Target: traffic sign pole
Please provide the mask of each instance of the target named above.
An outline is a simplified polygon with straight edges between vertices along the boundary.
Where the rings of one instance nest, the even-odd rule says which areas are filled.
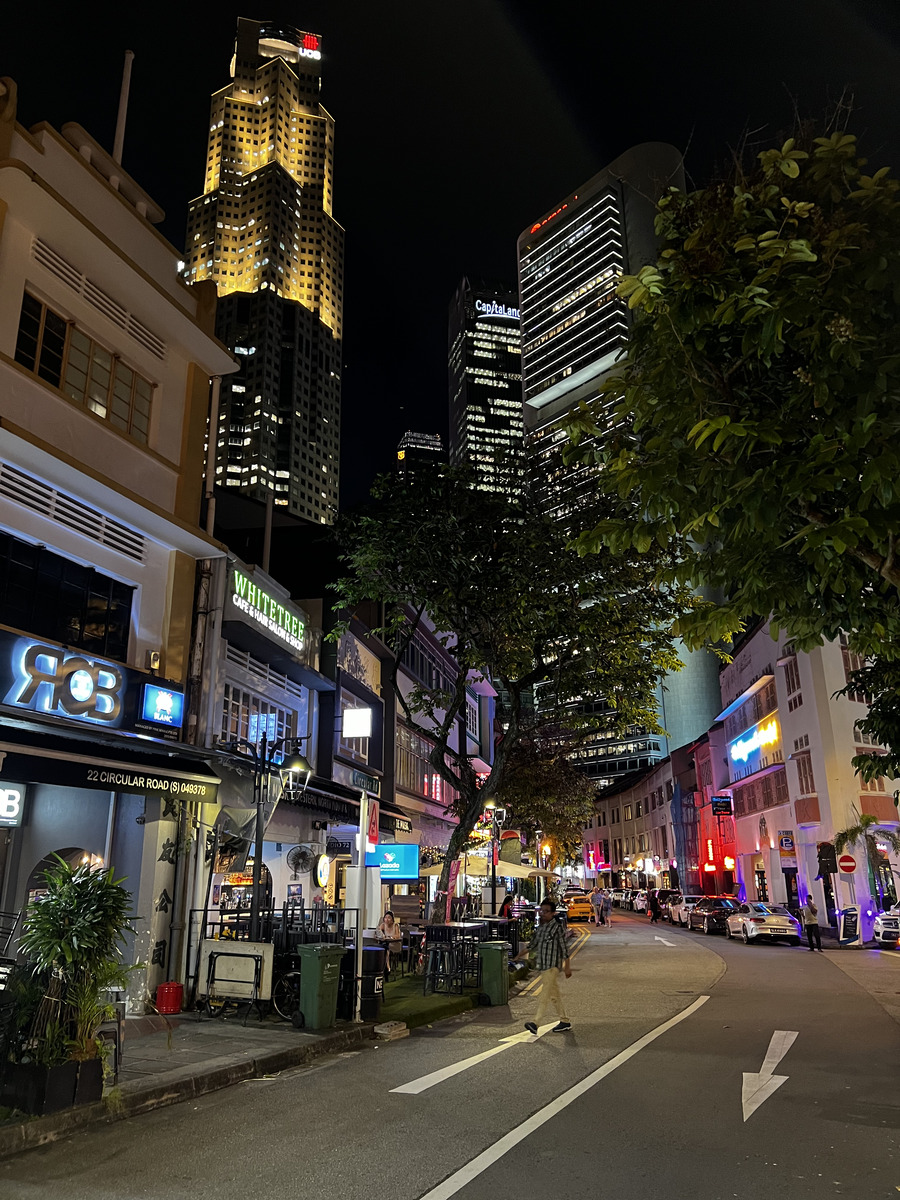
[[[838,860],[838,868],[841,873],[850,874],[854,873],[857,865],[854,857],[848,854],[842,854]]]

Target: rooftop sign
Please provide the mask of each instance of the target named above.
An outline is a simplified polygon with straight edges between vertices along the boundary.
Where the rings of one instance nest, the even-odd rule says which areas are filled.
[[[518,321],[520,317],[519,309],[492,301],[488,301],[476,300],[475,305],[476,312],[479,317],[496,317]]]

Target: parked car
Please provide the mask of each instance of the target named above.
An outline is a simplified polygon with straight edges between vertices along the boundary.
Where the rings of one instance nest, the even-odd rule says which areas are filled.
[[[672,898],[680,895],[679,889],[671,888],[659,888],[648,891],[648,896],[652,896],[655,894],[659,902],[662,916],[665,917],[667,913],[669,904]]]
[[[699,928],[707,934],[725,931],[727,918],[737,910],[739,903],[729,896],[706,896],[689,911],[687,920],[688,928],[692,930]]]
[[[784,907],[758,902],[738,905],[735,911],[728,916],[725,923],[725,931],[728,938],[742,937],[745,944],[767,937],[770,941],[786,940],[795,945],[799,945],[801,940],[801,925]]]
[[[642,890],[637,892],[633,897],[632,906],[633,910],[637,912],[646,912],[648,908],[648,893]]]
[[[581,920],[588,921],[592,918],[593,912],[590,897],[584,892],[569,895],[565,902],[566,906],[566,913],[568,921]]]
[[[661,912],[662,918],[671,920],[670,914],[673,906],[679,902],[682,898],[680,892],[675,892],[669,891],[663,900],[660,901]]]
[[[613,907],[624,907],[626,898],[628,894],[627,889],[615,889],[610,892],[610,896]]]
[[[891,909],[876,916],[873,932],[873,936],[876,944],[896,947],[900,941],[900,905],[895,905]]]
[[[680,896],[670,904],[668,918],[671,924],[676,924],[682,927],[686,927],[688,922],[688,913],[705,897],[701,894],[690,894]]]

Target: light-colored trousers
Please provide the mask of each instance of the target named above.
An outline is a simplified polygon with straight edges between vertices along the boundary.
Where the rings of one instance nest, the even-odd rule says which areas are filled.
[[[546,1020],[551,1002],[555,1008],[560,1020],[568,1020],[567,1014],[561,992],[561,982],[564,977],[562,970],[558,968],[554,968],[540,972],[541,984],[541,989],[535,1022],[539,1027]]]

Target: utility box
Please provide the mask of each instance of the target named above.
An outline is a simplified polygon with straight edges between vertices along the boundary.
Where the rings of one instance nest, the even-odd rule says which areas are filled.
[[[481,942],[477,948],[481,963],[481,992],[486,996],[491,1006],[507,1005],[509,996],[509,970],[508,965],[509,943],[502,941]]]

